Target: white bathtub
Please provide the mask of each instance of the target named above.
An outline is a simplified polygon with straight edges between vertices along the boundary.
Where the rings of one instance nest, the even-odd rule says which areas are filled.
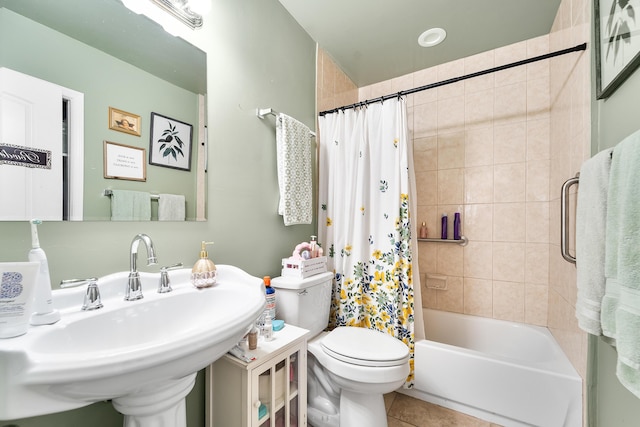
[[[417,341],[415,352],[415,388],[399,392],[492,422],[508,426],[582,427],[582,390],[581,379],[547,329],[524,324],[434,310],[424,309],[424,321],[427,340]]]

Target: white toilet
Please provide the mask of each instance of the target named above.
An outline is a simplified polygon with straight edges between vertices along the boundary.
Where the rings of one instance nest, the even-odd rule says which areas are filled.
[[[309,425],[316,427],[351,427],[356,426],[387,427],[383,395],[399,388],[405,381],[409,373],[409,349],[403,342],[389,335],[369,329],[353,327],[339,327],[330,332],[322,332],[328,325],[333,274],[328,272],[301,279],[287,276],[273,278],[271,284],[276,290],[276,317],[286,322],[309,330],[308,355],[308,405],[307,412]]]

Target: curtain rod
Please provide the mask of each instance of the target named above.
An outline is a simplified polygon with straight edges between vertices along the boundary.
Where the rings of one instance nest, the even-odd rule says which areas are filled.
[[[319,113],[319,117],[339,111],[365,106],[372,103],[381,102],[385,100],[426,90],[458,82],[464,80],[507,69],[546,59],[574,52],[586,50],[587,44],[584,43],[573,47],[542,55],[481,71],[453,78],[407,90],[360,102],[345,106],[340,107],[325,111]]]

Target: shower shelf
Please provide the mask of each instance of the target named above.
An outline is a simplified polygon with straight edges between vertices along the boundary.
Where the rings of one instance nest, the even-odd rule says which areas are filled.
[[[453,243],[458,244],[462,246],[466,246],[468,243],[468,239],[464,236],[460,236],[462,237],[458,240],[448,239],[426,238],[418,238],[417,240],[420,242],[428,242],[447,243]]]

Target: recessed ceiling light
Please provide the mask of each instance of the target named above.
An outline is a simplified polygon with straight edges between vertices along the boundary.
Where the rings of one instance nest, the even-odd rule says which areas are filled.
[[[432,47],[437,45],[441,43],[446,37],[446,31],[441,28],[432,28],[423,32],[418,38],[418,44],[423,47]]]

